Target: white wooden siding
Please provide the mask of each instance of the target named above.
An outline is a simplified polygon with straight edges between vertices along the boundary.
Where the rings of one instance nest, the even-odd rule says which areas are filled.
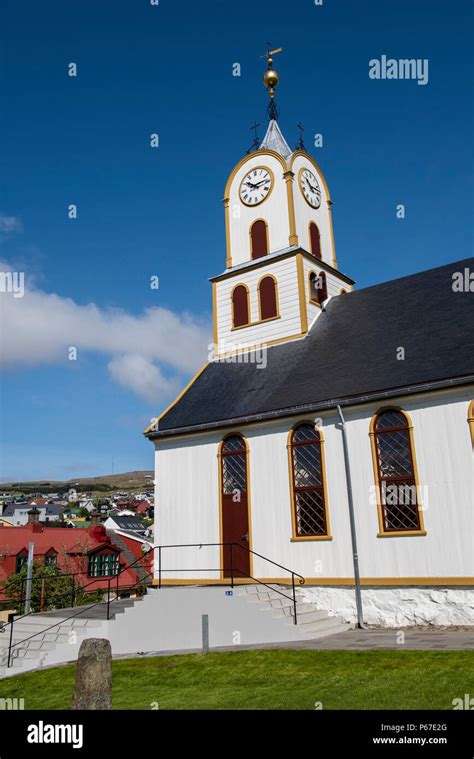
[[[229,346],[237,345],[240,347],[259,344],[301,333],[301,327],[297,270],[295,257],[291,257],[278,261],[269,261],[268,265],[247,271],[242,271],[240,276],[236,273],[233,277],[219,281],[217,285],[217,311],[219,352],[230,350]],[[276,278],[278,286],[278,297],[280,317],[281,318],[232,331],[232,315],[231,294],[234,287],[239,284],[244,284],[249,288],[250,318],[252,322],[258,322],[259,318],[258,292],[257,287],[259,281],[264,275],[272,274]]]
[[[370,419],[382,404],[376,404],[345,410],[351,467],[361,577],[366,578],[420,577],[425,578],[472,576],[474,572],[473,529],[473,456],[467,416],[468,405],[474,394],[473,388],[468,391],[448,391],[423,397],[399,398],[392,402],[408,411],[412,419],[427,536],[378,538],[379,532],[369,431]],[[310,578],[350,578],[353,573],[351,540],[341,432],[335,412],[317,414],[323,419],[329,515],[333,541],[292,541],[290,494],[287,448],[288,432],[299,419],[283,420],[269,424],[239,428],[249,442],[252,548],[261,554]],[[157,444],[156,462],[157,496],[155,540],[159,543],[219,542],[218,445],[227,430]],[[191,564],[183,564],[183,550],[173,557],[175,567],[211,567],[219,565],[219,554],[186,549],[186,558]],[[257,557],[253,563],[256,577],[277,577],[286,575]],[[197,579],[203,573],[192,572],[187,575]]]

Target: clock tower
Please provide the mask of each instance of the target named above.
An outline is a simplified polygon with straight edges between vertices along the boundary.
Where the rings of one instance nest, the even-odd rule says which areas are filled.
[[[224,193],[226,233],[226,270],[212,279],[213,297],[215,354],[217,358],[285,341],[304,338],[329,298],[351,290],[353,281],[338,271],[334,242],[329,189],[320,168],[304,147],[302,140],[296,150],[291,150],[278,125],[274,93],[279,80],[271,56],[279,51],[268,51],[264,83],[269,93],[268,126],[264,139],[239,161],[229,176]]]

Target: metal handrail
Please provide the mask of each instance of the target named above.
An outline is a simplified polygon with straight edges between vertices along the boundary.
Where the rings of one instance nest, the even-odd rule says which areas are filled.
[[[162,549],[166,548],[219,547],[230,547],[230,587],[234,587],[234,573],[240,574],[292,601],[293,605],[293,623],[297,625],[296,595],[295,578],[299,578],[298,584],[305,584],[305,577],[239,543],[229,542],[215,543],[172,544],[153,546],[150,550],[154,553],[157,549],[159,554],[158,575],[158,588],[162,589],[162,571],[228,571],[229,568],[225,567],[202,569],[175,569],[163,570],[162,563]],[[275,588],[271,585],[251,575],[247,575],[241,570],[235,568],[233,561],[233,550],[236,546],[291,574],[292,586],[292,595],[290,596]],[[13,634],[14,622],[32,615],[32,611],[15,619],[14,615],[10,622],[10,633],[7,664],[8,669],[11,665],[11,654],[13,649],[31,639],[52,629],[80,615],[85,611],[105,603],[107,604],[107,612],[106,619],[110,620],[110,604],[119,599],[119,578],[121,574],[147,558],[149,551],[129,565],[123,568],[115,575],[104,578],[95,578],[89,583],[80,589],[84,592],[95,592],[85,590],[88,586],[101,579],[107,579],[107,600],[84,606],[75,614],[63,619],[20,641],[13,643]],[[137,583],[127,586],[122,586],[121,590],[129,590],[142,586],[146,578],[142,577]],[[116,582],[117,587],[115,599],[110,599],[111,585],[112,581]],[[142,566],[146,577],[153,577],[155,572],[149,572]],[[82,572],[63,576],[76,576]],[[1,632],[5,632],[6,624],[1,628]]]
[[[296,597],[295,577],[299,577],[298,584],[301,585],[305,583],[305,578],[301,575],[286,567],[254,551],[247,546],[239,543],[232,542],[223,542],[219,543],[172,544],[165,545],[161,545],[153,547],[153,551],[158,550],[159,555],[158,578],[158,588],[162,589],[162,582],[161,575],[163,571],[171,571],[175,572],[182,571],[229,571],[226,567],[199,569],[174,568],[169,570],[162,570],[162,548],[217,547],[230,547],[230,586],[234,588],[234,573],[239,572],[245,577],[247,577],[257,583],[263,585],[293,602],[293,621],[296,626],[297,622]],[[246,575],[240,570],[235,570],[233,564],[233,547],[241,548],[254,555],[291,574],[292,584],[292,595],[290,596],[275,588],[263,581],[250,575]]]
[[[110,618],[110,604],[119,599],[118,593],[114,599],[110,597],[111,584],[116,576],[108,577],[107,597],[107,601],[99,601],[94,604],[84,605],[78,612],[58,621],[47,627],[19,641],[12,643],[14,622],[22,619],[27,616],[31,616],[32,613],[22,616],[15,620],[14,618],[9,622],[10,626],[10,633],[8,653],[7,664],[8,669],[11,665],[11,655],[13,649],[39,635],[41,635],[56,627],[65,623],[79,616],[87,610],[88,611],[93,608],[102,604],[107,604],[107,611],[106,618],[108,622]],[[122,586],[121,590],[130,590],[139,587],[143,584],[143,580],[132,585]],[[6,625],[2,630],[4,633]],[[151,576],[151,572],[146,574]]]

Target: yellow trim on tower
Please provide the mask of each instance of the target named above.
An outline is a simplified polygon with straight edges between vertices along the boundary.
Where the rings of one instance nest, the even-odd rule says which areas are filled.
[[[293,474],[292,445],[292,437],[295,430],[301,426],[307,424],[314,428],[315,425],[313,420],[303,420],[298,422],[289,430],[287,438],[287,448],[289,472],[290,501],[291,509],[291,517],[292,531],[291,542],[323,541],[324,540],[329,541],[333,539],[331,533],[328,503],[327,484],[325,460],[324,445],[324,435],[320,427],[317,428],[320,438],[321,456],[322,480],[324,497],[326,524],[326,534],[319,536],[298,536],[296,529],[296,503],[294,491]]]
[[[398,406],[387,406],[379,409],[373,416],[370,423],[369,433],[376,490],[379,531],[376,537],[398,537],[423,536],[427,534],[424,523],[423,511],[423,507],[420,496],[420,491],[413,424],[410,415],[405,410]],[[407,422],[411,452],[413,464],[413,472],[417,496],[417,500],[420,528],[419,530],[399,531],[385,531],[381,498],[381,490],[378,466],[378,462],[375,438],[376,437],[375,426],[377,418],[381,413],[390,410],[398,411],[404,416]]]
[[[230,437],[235,435],[239,436],[243,439],[246,451],[246,468],[247,490],[248,533],[248,545],[250,550],[252,550],[252,525],[251,502],[250,466],[249,445],[247,437],[238,430],[226,434],[219,443],[217,455],[218,465],[219,501],[219,533],[220,537],[219,542],[223,544],[223,514],[222,491],[222,448],[225,441]],[[228,583],[230,578],[224,578],[224,549],[222,545],[220,547],[220,573],[221,579]],[[249,559],[250,575],[252,578],[253,572],[253,555],[249,552]],[[245,577],[239,581],[245,582]]]
[[[298,239],[296,227],[296,222],[293,187],[294,174],[290,169],[283,174],[286,183],[289,224],[289,245],[292,246],[298,245]]]
[[[226,247],[226,268],[231,268],[232,266],[231,244],[230,231],[230,213],[229,209],[230,203],[230,199],[225,197],[224,201],[225,221]]]
[[[302,254],[298,253],[296,256],[296,261],[299,297],[301,327],[301,333],[305,335],[308,331],[308,322],[306,300],[304,277],[304,266]]]
[[[468,415],[467,420],[469,425],[471,437],[471,442],[474,449],[474,400],[472,400],[469,405],[468,410]]]
[[[217,283],[213,281],[212,286],[212,293],[213,315],[213,332],[214,348],[214,352],[217,352],[218,340],[218,326],[217,303]]]
[[[295,161],[299,156],[309,161],[316,170],[323,184],[326,194],[328,211],[329,213],[329,224],[332,254],[332,266],[336,269],[338,269],[337,259],[336,258],[334,237],[331,208],[332,204],[328,185],[321,169],[314,159],[307,153],[305,151],[297,150],[292,155],[290,161],[290,169],[292,169]]]
[[[275,151],[266,149],[255,151],[245,156],[238,162],[230,174],[225,187],[224,194],[224,200],[229,199],[230,195],[230,188],[234,178],[239,170],[249,161],[254,159],[257,156],[269,155],[277,159],[282,166],[284,172],[288,170],[289,167],[283,157]]]
[[[157,430],[159,422],[178,402],[190,388],[203,372],[206,368],[209,365],[210,361],[206,361],[204,365],[200,369],[188,383],[171,404],[148,426],[145,430],[143,434],[146,434],[154,429]]]
[[[254,352],[257,350],[261,350],[276,344],[305,337],[306,333],[301,332],[277,339],[265,342],[239,346],[235,346],[235,348],[229,351],[216,355],[216,359],[220,360],[228,356],[237,355]],[[260,322],[256,322],[247,326],[251,327],[260,324]],[[274,319],[270,319],[263,322],[271,321]]]

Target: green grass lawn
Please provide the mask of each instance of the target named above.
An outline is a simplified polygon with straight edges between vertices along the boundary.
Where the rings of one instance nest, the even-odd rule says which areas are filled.
[[[452,709],[452,699],[474,692],[473,652],[453,651],[382,651],[253,650],[240,652],[170,656],[113,661],[113,705],[115,709],[279,709],[314,710],[319,701],[325,709]],[[66,667],[29,673],[0,681],[0,698],[25,698],[25,709],[64,709],[69,707],[74,683],[75,664]]]

